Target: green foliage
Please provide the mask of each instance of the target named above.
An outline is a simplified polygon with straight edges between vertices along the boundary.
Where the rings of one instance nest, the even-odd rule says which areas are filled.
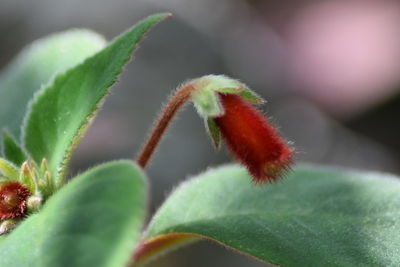
[[[47,183],[51,184],[50,189],[27,199],[29,211],[33,210],[29,204],[45,205],[40,211],[26,218],[9,234],[0,236],[0,266],[30,266],[34,267],[69,266],[126,266],[138,241],[145,216],[147,185],[140,169],[133,162],[121,161],[103,164],[76,177],[54,194],[52,177],[56,178],[57,186],[62,185],[67,164],[71,154],[115,82],[140,42],[151,27],[169,15],[159,14],[146,18],[118,37],[106,47],[102,37],[87,30],[74,30],[54,35],[38,41],[28,47],[0,75],[0,128],[7,127],[11,133],[4,132],[2,146],[5,159],[0,158],[0,182],[18,180],[31,188],[42,187]],[[208,238],[264,261],[285,266],[400,266],[400,260],[400,182],[397,177],[381,174],[316,167],[311,165],[299,165],[282,181],[262,186],[254,184],[244,168],[233,165],[208,171],[184,183],[174,191],[154,216],[145,234],[146,241],[139,246],[145,257],[162,249],[198,238]],[[218,148],[221,136],[213,118],[224,113],[217,93],[238,94],[252,104],[263,103],[262,99],[240,82],[221,75],[209,75],[192,81],[193,91],[192,100],[205,121],[214,145]],[[5,231],[19,222],[21,217],[1,221],[0,227]],[[24,163],[27,176],[18,167],[31,157],[36,162]],[[22,146],[18,141],[21,136],[20,124],[27,113],[23,127]],[[25,107],[36,92],[29,109]],[[164,237],[158,244],[150,243]],[[36,181],[30,177],[39,177]]]
[[[17,166],[19,166],[27,159],[27,155],[23,149],[17,142],[8,132],[4,131],[3,134],[3,154],[7,160],[8,159],[11,162]]]
[[[400,266],[399,246],[400,242],[400,182],[397,177],[376,173],[349,171],[305,165],[297,166],[284,180],[263,186],[252,184],[245,169],[237,166],[229,166],[208,171],[189,181],[182,184],[166,201],[153,218],[146,236],[150,238],[169,233],[190,233],[213,239],[225,245],[253,256],[265,261],[284,266]]]
[[[24,49],[15,60],[10,63],[0,74],[0,97],[1,101],[0,110],[0,128],[7,127],[14,136],[19,137],[22,123],[28,103],[36,91],[38,91],[42,86],[46,86],[55,75],[64,71],[80,62],[87,57],[95,53],[105,46],[105,40],[99,35],[91,31],[82,29],[68,31],[55,34],[36,41]]]
[[[2,178],[6,178],[6,180],[15,180],[19,179],[19,173],[17,168],[10,162],[2,158],[0,158],[0,176],[2,176]]]
[[[0,239],[0,266],[7,266],[20,267],[26,266],[37,267],[70,266],[81,267],[94,266],[124,266],[129,261],[131,253],[139,237],[145,214],[147,185],[142,173],[136,165],[127,161],[120,161],[101,165],[76,177],[49,200],[40,213],[30,216],[10,234],[6,238]]]
[[[34,100],[26,120],[24,141],[26,148],[36,162],[40,162],[44,158],[48,158],[50,171],[55,176],[58,183],[62,182],[65,168],[73,150],[96,113],[102,101],[130,58],[133,52],[147,31],[155,24],[165,18],[167,13],[151,16],[137,24],[114,40],[111,44],[79,65],[56,77],[51,85],[41,91]]]
[[[39,175],[46,183],[51,177],[47,172],[47,162],[41,160],[47,158],[53,175],[64,173],[66,162],[113,84],[145,34],[151,27],[170,14],[158,14],[145,19],[117,38],[105,48],[103,39],[96,34],[88,31],[76,30],[46,38],[33,44],[13,63],[5,71],[0,80],[0,97],[5,100],[0,107],[6,111],[0,114],[0,126],[11,130],[11,134],[4,132],[2,147],[5,159],[0,158],[0,179],[19,179],[19,166],[27,159],[33,158],[37,163],[30,162],[32,168],[28,171],[30,175]],[[44,207],[39,213],[31,215],[21,223],[10,234],[0,236],[0,266],[123,266],[127,264],[139,236],[145,214],[146,184],[138,167],[131,162],[124,161],[104,164],[76,177],[47,201],[47,195],[40,194],[27,200],[28,205],[36,205],[34,201],[46,200]],[[23,132],[23,148],[12,136],[18,136],[22,118],[12,115],[27,112]],[[32,101],[30,110],[24,108],[37,89],[42,88]],[[6,225],[12,220],[3,220],[0,229],[10,229]],[[27,180],[21,179],[22,183],[29,184]],[[30,167],[24,163],[25,169]]]

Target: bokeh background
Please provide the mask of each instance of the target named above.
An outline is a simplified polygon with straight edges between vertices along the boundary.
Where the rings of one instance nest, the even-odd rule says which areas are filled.
[[[111,39],[140,19],[155,12],[168,11],[174,14],[172,18],[156,27],[142,44],[134,60],[127,68],[73,158],[72,173],[78,173],[97,163],[119,158],[132,158],[137,152],[162,104],[170,93],[183,81],[207,74],[224,74],[240,79],[269,101],[262,109],[295,148],[297,160],[364,169],[400,173],[400,2],[387,0],[342,0],[299,0],[295,1],[241,0],[67,0],[12,0],[0,0],[0,67],[4,67],[26,44],[45,35],[70,28],[90,28]],[[207,168],[232,161],[226,150],[215,153],[204,130],[203,122],[188,105],[169,131],[148,169],[148,175],[151,182],[151,213],[157,208],[172,188],[189,176],[196,174]],[[265,266],[263,264],[208,242],[201,242],[167,255],[149,266]]]

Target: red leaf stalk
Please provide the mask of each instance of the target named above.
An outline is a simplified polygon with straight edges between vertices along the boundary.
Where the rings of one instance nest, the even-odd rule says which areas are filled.
[[[281,139],[276,130],[261,113],[239,96],[234,94],[219,94],[225,111],[224,115],[216,118],[215,121],[219,128],[223,139],[232,153],[242,164],[246,166],[256,183],[262,183],[277,180],[289,167],[292,162],[292,157],[293,151],[283,139]]]

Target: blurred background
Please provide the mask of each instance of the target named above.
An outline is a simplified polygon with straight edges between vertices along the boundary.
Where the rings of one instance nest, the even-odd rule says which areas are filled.
[[[168,11],[174,14],[172,18],[156,27],[142,44],[133,61],[127,68],[73,158],[72,173],[78,173],[97,163],[120,158],[132,158],[137,152],[167,96],[183,81],[207,74],[225,74],[241,80],[269,101],[262,109],[295,148],[297,160],[364,169],[400,173],[400,1],[315,0],[279,1],[257,0],[112,0],[68,0],[0,1],[0,67],[4,67],[26,44],[45,35],[70,28],[90,28],[111,39],[140,19],[155,12]],[[148,169],[148,174],[151,181],[151,213],[157,208],[172,188],[189,176],[197,174],[206,168],[233,161],[226,151],[214,152],[200,119],[192,107],[188,106],[169,131]],[[150,266],[265,266],[255,260],[234,253],[209,242],[201,242],[165,256]]]

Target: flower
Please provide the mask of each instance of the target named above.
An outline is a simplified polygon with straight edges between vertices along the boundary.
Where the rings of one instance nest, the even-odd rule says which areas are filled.
[[[18,182],[13,181],[2,185],[0,188],[0,220],[2,220],[19,217],[23,216],[25,214],[27,205],[27,199],[31,194],[28,188],[24,185]]]
[[[224,110],[224,114],[213,119],[219,129],[223,139],[232,153],[242,164],[246,166],[256,183],[263,183],[276,180],[284,174],[288,169],[293,160],[292,159],[293,150],[288,145],[279,135],[277,131],[260,112],[246,101],[238,94],[225,94],[219,93],[220,100]]]

